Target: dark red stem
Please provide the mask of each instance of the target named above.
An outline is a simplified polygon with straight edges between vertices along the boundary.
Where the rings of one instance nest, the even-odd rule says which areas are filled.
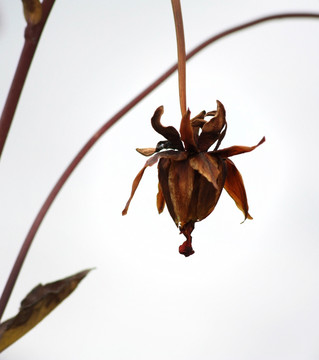
[[[18,103],[22,91],[28,72],[45,24],[53,6],[55,0],[44,0],[42,4],[42,18],[38,25],[27,25],[25,32],[25,41],[13,80],[6,100],[0,120],[0,158],[13,120],[13,119]]]
[[[20,251],[4,289],[0,301],[0,320],[2,316],[24,261],[33,239],[40,226],[41,223],[52,203],[66,181],[83,158],[92,147],[108,129],[130,110],[150,93],[173,73],[177,70],[177,64],[175,64],[130,102],[103,125],[88,141],[79,152],[64,172],[52,190],[41,208],[32,225],[28,233]],[[309,13],[295,13],[287,14],[283,13],[264,17],[257,19],[222,32],[208,39],[192,50],[186,57],[188,60],[200,51],[217,40],[243,29],[271,20],[286,18],[319,18],[319,14]]]

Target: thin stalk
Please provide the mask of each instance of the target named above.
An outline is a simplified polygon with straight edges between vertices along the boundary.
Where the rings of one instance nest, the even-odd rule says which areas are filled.
[[[173,11],[175,25],[175,29],[177,42],[178,72],[179,88],[179,95],[181,112],[182,118],[186,112],[187,107],[186,104],[186,60],[185,41],[183,23],[182,13],[181,9],[180,0],[171,0]]]
[[[42,32],[52,8],[54,4],[55,0],[44,0],[42,4],[42,16],[40,22],[36,25],[28,24],[25,30],[25,40],[24,44],[17,67],[2,113],[0,120],[0,158],[13,120],[13,119],[18,103],[26,78],[34,55],[41,36]]]
[[[0,299],[0,321],[16,281],[21,269],[26,256],[34,238],[45,216],[57,195],[73,171],[80,162],[97,141],[101,138],[104,133],[122,117],[126,114],[136,105],[161,84],[172,74],[177,70],[177,64],[175,64],[138,95],[111,118],[89,139],[72,161],[61,176],[56,184],[50,193],[39,211],[25,239],[19,254],[15,262]],[[236,32],[267,21],[286,18],[319,18],[319,13],[283,13],[260,18],[229,29],[211,37],[197,46],[186,56],[186,60],[188,60],[209,45],[222,38]]]

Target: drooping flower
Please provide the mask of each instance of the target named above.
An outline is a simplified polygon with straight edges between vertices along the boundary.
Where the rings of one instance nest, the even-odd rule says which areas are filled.
[[[151,120],[152,127],[167,140],[159,142],[155,148],[136,149],[142,155],[151,156],[137,175],[133,182],[131,194],[121,215],[126,214],[133,197],[146,168],[158,162],[158,174],[159,182],[158,186],[157,203],[158,213],[162,212],[166,204],[169,212],[180,232],[185,235],[186,240],[179,248],[179,252],[187,257],[194,253],[191,234],[194,228],[195,223],[204,219],[213,211],[219,199],[223,188],[228,192],[244,215],[244,219],[252,219],[249,213],[246,193],[242,177],[234,164],[229,157],[251,151],[264,142],[264,136],[257,145],[251,147],[243,146],[233,146],[228,148],[218,149],[225,135],[227,127],[224,105],[217,99],[217,111],[203,112],[191,119],[189,109],[182,118],[180,128],[180,133],[172,126],[165,127],[161,123],[161,117],[164,111],[163,105],[157,108]],[[214,150],[208,152],[208,148],[215,144]],[[210,118],[206,122],[205,118]]]

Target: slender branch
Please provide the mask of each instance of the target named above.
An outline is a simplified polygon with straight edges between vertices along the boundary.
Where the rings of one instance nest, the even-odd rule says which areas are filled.
[[[26,78],[42,32],[52,8],[54,4],[55,0],[44,0],[42,4],[42,16],[40,22],[36,25],[28,24],[25,30],[25,41],[13,80],[6,100],[0,120],[0,158],[13,120],[13,119],[18,103]]]
[[[73,171],[88,152],[106,131],[143,99],[168,78],[178,68],[176,63],[163,74],[112,117],[92,136],[75,157],[64,172],[48,196],[38,213],[25,239],[19,254],[14,265],[0,299],[0,320],[2,316],[24,261],[31,244],[46,214],[60,190]],[[319,18],[319,13],[283,13],[274,15],[263,17],[229,29],[211,37],[199,45],[186,55],[186,59],[188,60],[209,45],[222,38],[236,32],[267,21],[286,18]]]
[[[186,62],[185,41],[184,34],[182,13],[181,9],[180,0],[171,0],[173,10],[175,26],[176,35],[177,43],[178,67],[179,91],[180,105],[182,118],[186,111],[187,108],[186,103]]]

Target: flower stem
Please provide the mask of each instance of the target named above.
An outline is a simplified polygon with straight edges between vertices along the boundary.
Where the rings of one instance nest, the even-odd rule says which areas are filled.
[[[178,66],[176,64],[171,67],[163,74],[106,122],[86,143],[75,157],[61,176],[43,204],[32,225],[25,239],[8,279],[0,299],[0,320],[2,316],[13,289],[15,283],[19,274],[26,256],[34,238],[45,216],[56,197],[66,181],[80,162],[97,141],[100,139],[105,132],[136,105],[162,83],[173,73],[177,70]],[[257,19],[229,29],[211,37],[197,46],[186,56],[186,60],[188,60],[209,45],[222,38],[236,32],[267,21],[286,18],[319,18],[319,13],[283,13],[279,14],[263,17]]]
[[[181,9],[180,0],[171,0],[173,11],[174,16],[175,28],[177,43],[178,67],[179,92],[181,114],[183,118],[187,108],[186,103],[186,62],[185,41],[184,36],[183,21]]]
[[[37,25],[27,24],[25,31],[25,41],[13,80],[6,100],[0,120],[0,158],[13,120],[13,119],[18,103],[26,78],[41,35],[46,22],[53,6],[55,0],[44,0],[42,4],[42,16],[40,21]]]

